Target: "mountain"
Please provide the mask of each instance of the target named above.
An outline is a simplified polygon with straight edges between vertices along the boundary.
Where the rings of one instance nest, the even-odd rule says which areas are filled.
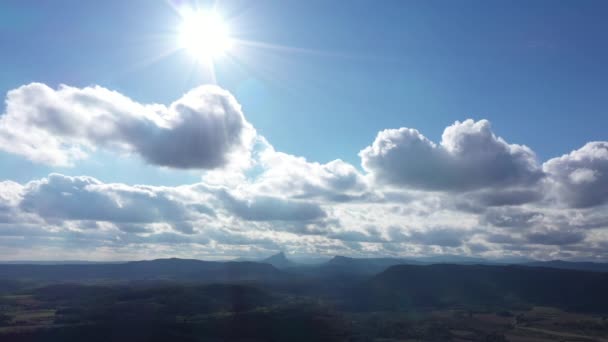
[[[33,260],[11,260],[7,261],[0,261],[0,265],[3,264],[26,264],[49,265],[55,265],[76,264],[114,264],[123,263],[126,261],[98,261],[76,260],[51,260],[47,261]]]
[[[372,278],[360,288],[357,297],[360,305],[372,310],[382,309],[397,310],[419,308],[463,307],[480,308],[518,307],[531,305],[550,306],[571,310],[608,312],[608,273],[602,273],[548,268],[517,266],[464,265],[448,264],[422,265],[403,265],[393,266]]]
[[[281,252],[267,258],[260,261],[260,262],[270,264],[277,268],[278,269],[283,269],[291,267],[297,266],[297,264],[288,259],[283,252]]]
[[[280,279],[285,275],[280,271],[270,264],[251,262],[219,262],[171,258],[173,259],[159,259],[147,261],[138,261],[115,264],[74,264],[60,265],[10,264],[0,265],[0,279],[32,281],[63,282],[119,281],[156,280],[177,280],[211,282],[254,281],[264,281]]]
[[[539,267],[544,267],[561,269],[574,270],[579,270],[597,272],[608,272],[608,263],[581,262],[574,262],[559,260],[554,260],[550,261],[542,261],[528,262],[523,264],[524,266]]]
[[[323,264],[330,260],[331,258],[332,257],[320,256],[292,256],[290,260],[293,260],[294,263],[301,265],[318,265]]]
[[[392,266],[397,265],[406,264],[419,265],[424,263],[415,260],[392,258],[354,258],[342,256],[336,256],[320,267],[327,271],[331,271],[344,273],[365,274],[375,274],[383,271]]]

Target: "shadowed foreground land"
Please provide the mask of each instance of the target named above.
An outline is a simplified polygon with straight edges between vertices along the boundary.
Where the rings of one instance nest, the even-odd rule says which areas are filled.
[[[174,259],[115,265],[46,265],[42,266],[0,265],[1,278],[11,277],[0,282],[0,341],[342,341],[608,341],[608,273],[518,266],[441,265],[392,265],[376,274],[347,267],[321,265],[304,269],[290,268],[280,270],[270,265],[251,262],[213,263]]]

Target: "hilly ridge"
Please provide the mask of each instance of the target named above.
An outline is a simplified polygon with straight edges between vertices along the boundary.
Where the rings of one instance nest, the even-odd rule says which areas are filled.
[[[279,269],[281,269],[298,266],[299,265],[295,263],[287,258],[283,252],[281,252],[276,254],[262,260],[259,262],[270,264]]]
[[[371,278],[359,292],[366,307],[396,310],[427,307],[505,307],[523,305],[533,305],[552,306],[570,310],[606,312],[608,308],[608,273],[602,273],[537,267],[474,265],[437,264],[428,266],[405,265],[394,266]]]
[[[573,262],[561,260],[553,260],[549,261],[540,261],[528,262],[521,265],[533,267],[544,267],[561,269],[574,270],[580,270],[596,272],[608,272],[608,264],[604,263],[588,262]]]
[[[173,258],[110,264],[78,264],[56,265],[10,264],[0,265],[0,279],[5,279],[39,281],[81,282],[94,281],[122,281],[145,280],[172,280],[218,282],[241,281],[267,281],[279,279],[285,275],[273,266],[268,264],[245,261],[241,262],[231,261],[226,262],[212,261],[205,261],[190,259],[179,259]]]
[[[48,265],[0,265],[0,333],[0,341],[80,341],[82,336],[93,336],[95,341],[221,341],[374,341],[378,336],[387,341],[528,341],[551,342],[561,333],[575,334],[579,341],[596,341],[595,337],[608,335],[608,273],[518,265],[424,264],[401,264],[410,260],[385,258],[359,259],[337,257],[329,262],[313,266],[294,266],[280,270],[268,263],[254,262],[218,262],[177,259],[162,259],[114,264]],[[546,338],[537,339],[541,328]]]

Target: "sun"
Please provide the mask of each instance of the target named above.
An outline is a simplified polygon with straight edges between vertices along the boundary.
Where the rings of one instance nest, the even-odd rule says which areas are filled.
[[[226,54],[232,46],[232,40],[230,36],[228,28],[220,15],[212,11],[193,11],[182,15],[183,20],[179,30],[179,43],[180,47],[186,50],[198,60],[208,60],[217,58]]]

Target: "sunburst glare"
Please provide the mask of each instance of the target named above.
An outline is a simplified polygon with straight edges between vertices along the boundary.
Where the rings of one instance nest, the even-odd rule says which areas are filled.
[[[233,43],[228,28],[223,19],[219,14],[214,11],[189,11],[182,15],[183,20],[179,30],[179,46],[187,51],[194,57],[199,60],[209,60],[220,57],[230,50]]]

